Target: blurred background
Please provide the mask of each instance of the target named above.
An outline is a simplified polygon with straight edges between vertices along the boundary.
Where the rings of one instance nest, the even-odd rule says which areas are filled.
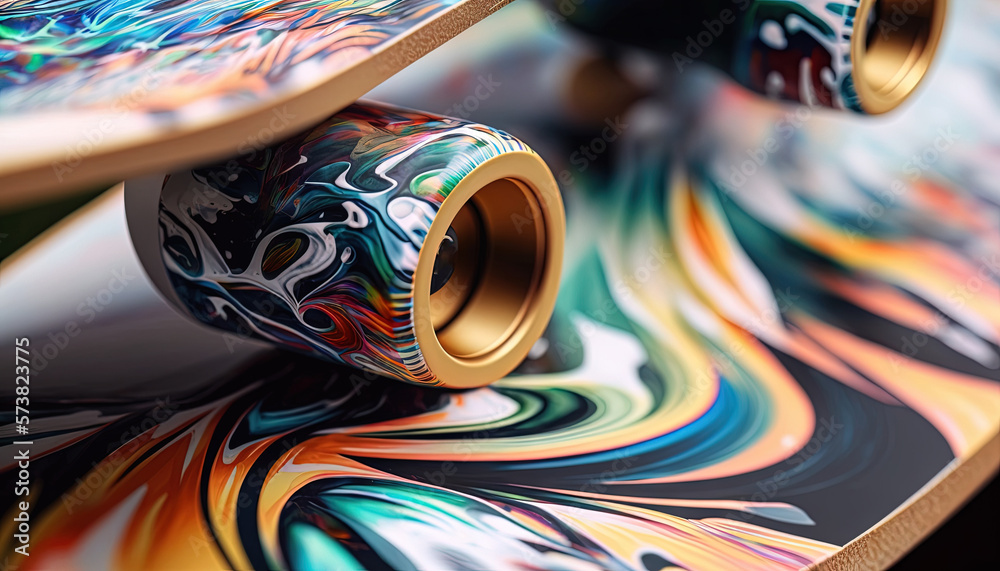
[[[564,194],[570,224],[566,279],[549,340],[555,346],[577,314],[592,316],[605,297],[628,308],[622,326],[663,362],[648,365],[670,374],[691,375],[659,329],[640,316],[674,312],[708,355],[721,346],[688,303],[739,322],[728,298],[766,299],[782,316],[772,321],[750,318],[740,325],[767,344],[814,366],[787,365],[795,379],[823,386],[808,394],[817,409],[838,411],[844,401],[877,392],[858,381],[840,394],[824,385],[839,376],[801,355],[777,328],[803,332],[811,321],[827,323],[890,348],[920,332],[919,319],[906,314],[910,304],[948,317],[919,358],[943,371],[957,371],[986,380],[999,381],[995,287],[969,292],[958,309],[941,305],[964,275],[954,265],[987,258],[1000,248],[1000,4],[985,0],[955,1],[939,60],[917,97],[889,116],[867,117],[765,102],[706,67],[695,66],[678,75],[647,52],[616,49],[610,65],[607,49],[553,19],[539,5],[520,0],[373,90],[370,99],[477,121],[513,133],[537,150],[550,165]],[[212,385],[220,375],[271,350],[249,339],[232,346],[173,312],[146,281],[127,240],[120,195],[105,185],[66,199],[0,212],[0,257],[9,258],[35,238],[12,273],[6,263],[0,276],[4,334],[46,339],[78,306],[83,292],[95,291],[119,269],[137,276],[122,296],[100,310],[74,340],[38,371],[38,396],[53,401],[124,405],[169,394],[184,395]],[[866,403],[856,427],[897,452],[895,468],[881,465],[870,456],[838,456],[837,462],[855,461],[870,470],[914,472],[913,479],[899,484],[844,474],[787,491],[790,504],[812,493],[835,505],[845,493],[907,496],[960,452],[953,438],[931,443],[918,431],[930,428],[919,416],[900,418]],[[962,511],[897,565],[896,569],[973,568],[999,563],[996,479]],[[837,513],[807,510],[820,527],[813,535],[836,545],[886,514],[884,503],[845,528]],[[686,247],[704,240],[704,232],[727,238],[734,259],[753,267],[721,284],[706,277],[730,253],[710,250],[688,253]],[[654,284],[628,282],[657,244],[665,244],[677,273]],[[572,369],[584,358],[548,356],[525,362],[518,375],[545,375]],[[751,173],[740,168],[772,139],[779,143]],[[616,277],[637,293],[628,300],[613,295]],[[851,371],[862,370],[862,359],[840,355]],[[779,297],[782,291],[796,291],[787,307]],[[84,215],[59,223],[89,203]],[[946,273],[952,282],[936,283],[934,276]],[[878,289],[885,283],[901,298]],[[996,408],[977,411],[988,419]]]

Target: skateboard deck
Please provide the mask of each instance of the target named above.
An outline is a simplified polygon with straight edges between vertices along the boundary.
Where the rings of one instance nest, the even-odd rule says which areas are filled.
[[[1000,237],[998,233],[998,85],[986,80],[998,71],[1000,7],[985,1],[955,8],[957,33],[944,49],[940,74],[891,129],[766,106],[710,76],[696,76],[669,103],[653,101],[618,119],[623,131],[586,170],[577,165],[592,136],[536,120],[537,108],[488,121],[530,139],[563,182],[569,207],[566,276],[550,331],[515,376],[476,391],[452,392],[386,381],[278,351],[242,344],[239,363],[224,339],[193,329],[138,280],[91,321],[73,312],[115,272],[141,273],[127,245],[112,237],[125,232],[120,190],[109,194],[4,265],[2,336],[30,335],[41,357],[68,313],[83,331],[41,368],[32,426],[32,556],[19,559],[7,534],[4,553],[20,568],[223,568],[848,569],[885,568],[930,532],[996,472],[1000,458]],[[385,83],[378,96],[396,104],[427,108],[458,100],[486,72],[502,86],[522,87],[496,64],[501,54],[516,50],[522,63],[577,52],[581,47],[553,32],[536,12],[511,9],[403,74],[437,74],[448,81]],[[754,152],[784,144],[750,175],[739,170]],[[0,488],[14,489],[13,451],[5,453]],[[503,106],[504,87],[480,105]],[[31,295],[49,283],[58,296]],[[119,249],[88,248],[93,243],[117,244]],[[133,369],[110,367],[131,358]]]
[[[387,78],[510,1],[506,0],[388,0],[332,1],[221,0],[217,2],[136,0],[119,4],[94,0],[66,3],[7,0],[0,3],[0,191],[0,206],[73,192],[97,183],[111,183],[131,176],[211,160],[265,146],[317,122],[349,104]]]

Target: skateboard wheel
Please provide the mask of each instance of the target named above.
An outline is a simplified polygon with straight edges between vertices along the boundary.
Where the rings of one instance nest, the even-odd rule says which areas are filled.
[[[905,101],[927,74],[936,53],[945,20],[948,0],[844,0],[836,3],[823,0],[706,0],[698,3],[656,2],[651,0],[591,1],[569,10],[570,4],[549,0],[549,19],[567,20],[587,32],[610,41],[647,48],[669,58],[668,67],[681,71],[698,61],[722,69],[751,90],[775,98],[869,114],[885,113]]]
[[[732,73],[742,84],[760,93],[809,105],[839,108],[866,114],[880,114],[891,110],[906,100],[926,75],[934,58],[943,29],[947,0],[850,0],[835,4],[819,0],[801,0],[778,2],[758,0],[751,4],[745,26],[738,40]]]
[[[563,208],[556,183],[542,159],[514,137],[482,125],[383,106],[355,104],[316,127],[272,147],[246,150],[241,156],[209,166],[126,182],[126,209],[134,245],[153,282],[174,305],[201,322],[227,332],[232,343],[247,336],[405,381],[458,388],[478,387],[497,380],[516,368],[542,333],[553,310],[561,268],[565,228]]]

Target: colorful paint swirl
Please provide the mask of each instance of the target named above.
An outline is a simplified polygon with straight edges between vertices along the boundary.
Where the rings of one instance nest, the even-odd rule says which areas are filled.
[[[7,116],[32,111],[92,108],[168,114],[196,101],[204,111],[271,98],[288,90],[310,85],[325,75],[331,75],[375,54],[398,35],[444,12],[464,0],[388,0],[334,1],[312,0],[129,0],[4,0],[0,2],[0,110]]]
[[[504,154],[532,152],[519,141],[491,128],[458,120],[373,105],[353,105],[320,125],[271,148],[245,154],[233,160],[168,176],[161,195],[159,223],[163,257],[172,287],[186,310],[200,322],[243,336],[264,339],[289,348],[399,379],[428,384],[441,382],[427,366],[414,334],[413,280],[419,252],[440,205],[462,179],[483,163]]]
[[[947,5],[945,0],[900,2],[857,0],[703,0],[699,2],[628,0],[589,0],[583,4],[544,0],[549,23],[567,21],[602,41],[641,47],[653,52],[664,67],[680,75],[696,63],[707,64],[728,74],[745,87],[770,98],[867,114],[879,114],[889,111],[909,96],[925,74],[936,53]]]
[[[241,0],[189,1],[135,0],[127,3],[105,0],[64,0],[34,1],[7,0],[0,3],[0,107],[6,114],[31,110],[106,107],[169,113],[186,104],[220,98],[234,102],[275,95],[295,84],[308,84],[325,67],[341,69],[370,56],[384,43],[410,28],[458,4],[460,0],[379,0],[324,2],[312,0]],[[859,0],[828,2],[824,0],[734,0],[715,4],[740,18],[739,47],[731,70],[741,82],[760,92],[798,101],[861,111],[851,77],[850,42]],[[617,11],[619,7],[587,6],[552,13],[558,19],[585,19],[590,14]],[[697,34],[704,23],[692,17],[689,32]],[[685,11],[669,10],[682,19]]]
[[[744,27],[740,34],[732,69],[735,78],[749,88],[772,97],[790,100],[813,106],[822,106],[864,112],[854,82],[851,44],[860,0],[843,0],[835,3],[825,0],[758,0],[751,3],[744,20]]]
[[[206,378],[205,390],[156,402],[38,402],[34,412],[33,555],[10,560],[21,569],[81,568],[598,569],[803,569],[823,560],[876,525],[959,459],[968,459],[1000,431],[1000,264],[999,109],[1000,4],[969,2],[956,20],[965,32],[945,50],[939,80],[889,128],[769,106],[708,75],[692,76],[667,97],[650,99],[625,117],[622,137],[585,171],[572,170],[572,151],[596,135],[545,126],[523,136],[573,178],[566,186],[570,247],[559,305],[548,333],[517,374],[487,388],[459,393],[378,379],[357,379],[348,368],[274,351],[248,366]],[[532,43],[508,30],[549,30],[499,19],[499,28],[479,28],[475,40],[506,38],[526,52]],[[471,77],[489,68],[504,82],[495,60],[471,61],[453,53]],[[447,87],[407,84],[405,96]],[[5,465],[0,486],[10,490],[15,471]]]

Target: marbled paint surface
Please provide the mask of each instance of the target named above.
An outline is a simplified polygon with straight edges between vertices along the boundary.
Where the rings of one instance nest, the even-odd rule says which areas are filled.
[[[452,392],[376,379],[352,379],[349,370],[278,352],[215,379],[209,389],[165,402],[37,403],[33,469],[44,475],[34,493],[33,556],[21,568],[86,567],[154,568],[231,567],[478,569],[801,569],[834,553],[901,505],[957,459],[969,457],[1000,430],[1000,230],[998,69],[1000,5],[969,2],[956,20],[965,32],[946,47],[941,71],[917,102],[887,123],[871,124],[760,104],[737,89],[701,75],[623,116],[623,136],[586,169],[573,169],[572,152],[600,135],[545,127],[535,134],[510,128],[538,149],[564,182],[570,228],[564,285],[551,328],[515,376],[474,392]],[[545,23],[499,20],[475,39],[513,37],[521,54],[532,51],[524,30],[547,34]],[[450,85],[469,85],[455,82],[399,88],[400,97],[455,100]],[[491,69],[509,87],[488,52],[468,60],[453,73],[472,77]],[[782,144],[760,166],[743,166],[772,137]],[[7,465],[0,487],[16,477]]]
[[[822,106],[864,112],[855,87],[852,69],[851,46],[856,13],[861,0],[843,0],[835,2],[824,0],[756,0],[749,6],[738,41],[732,71],[735,78],[749,88],[772,97],[790,100],[813,106]]]
[[[462,0],[204,0],[0,0],[0,116],[40,111],[93,108],[167,115],[189,104],[197,103],[196,115],[208,115],[241,103],[265,101],[293,89],[306,87],[376,53],[397,36],[459,4]]]
[[[730,75],[747,88],[771,98],[863,113],[854,84],[851,45],[860,0],[703,0],[699,2],[628,0],[588,0],[582,3],[542,0],[547,9],[546,16],[550,22],[568,22],[590,33],[597,40],[643,47],[651,52],[672,72],[682,76],[695,63],[711,65]]]
[[[167,176],[160,199],[159,220],[162,261],[176,295],[195,319],[238,336],[263,339],[291,349],[402,380],[437,386],[442,381],[428,368],[414,333],[413,279],[424,240],[442,202],[465,176],[484,163],[506,153],[533,153],[517,139],[488,127],[455,119],[370,104],[354,104],[319,125],[274,146],[246,153],[234,159]]]

